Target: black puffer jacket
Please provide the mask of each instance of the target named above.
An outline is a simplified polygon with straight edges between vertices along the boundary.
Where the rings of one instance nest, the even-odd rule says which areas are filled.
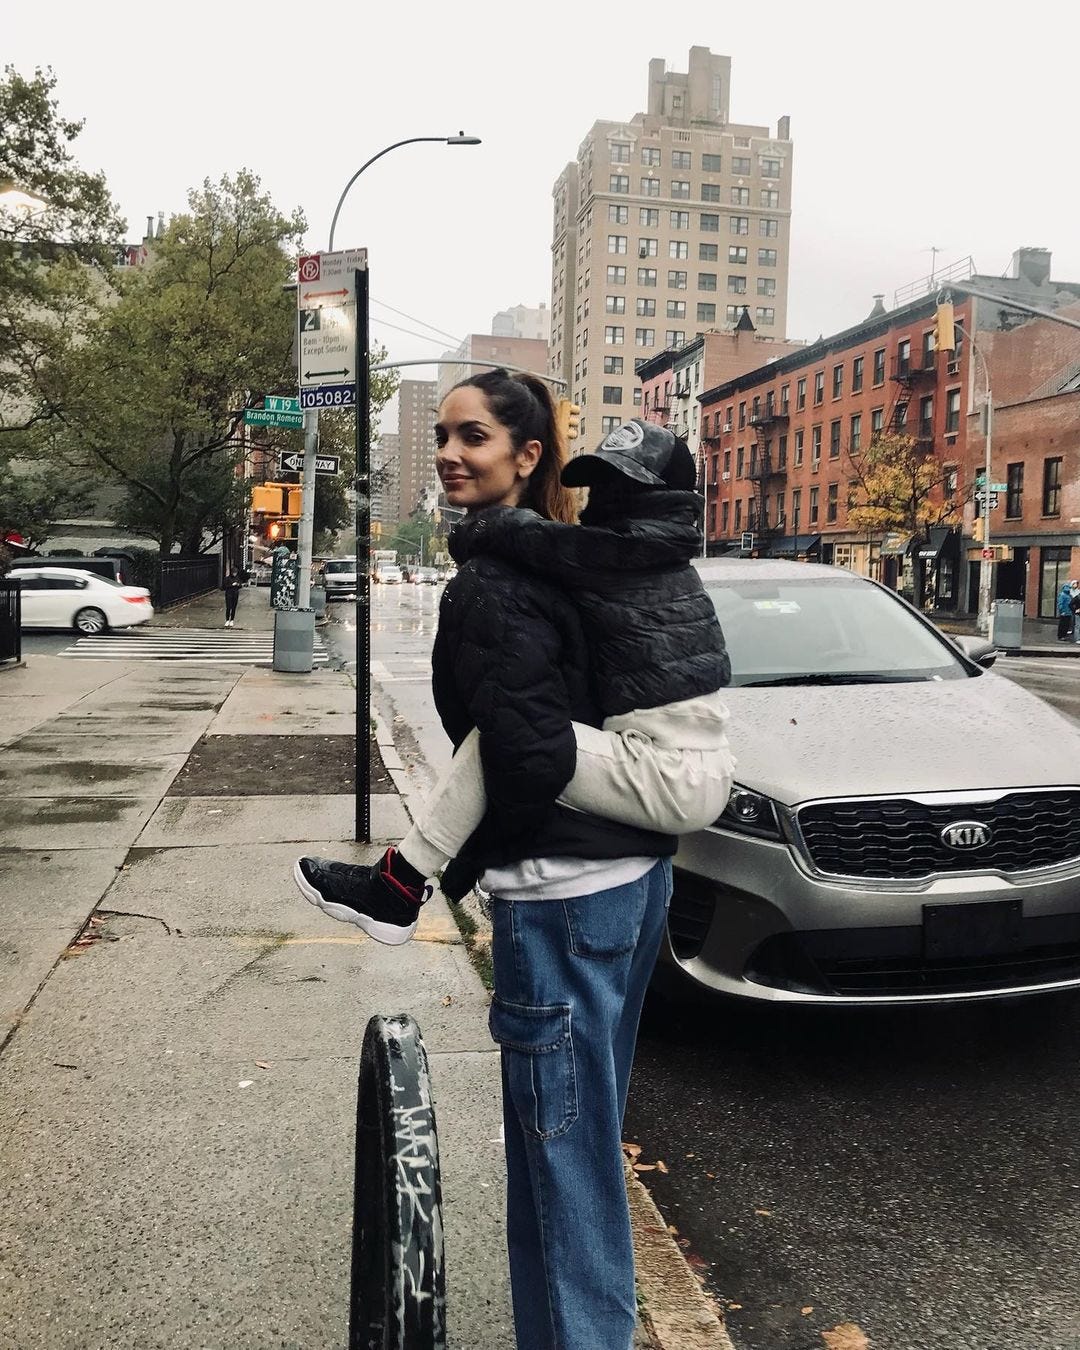
[[[444,727],[456,748],[474,726],[478,729],[489,806],[487,816],[459,860],[476,875],[485,866],[503,865],[529,857],[615,858],[633,856],[670,856],[676,849],[676,838],[610,822],[556,805],[555,800],[574,774],[577,750],[571,720],[598,726],[602,717],[594,695],[589,654],[577,608],[564,592],[498,557],[480,556],[464,563],[443,594],[432,660],[434,699]]]
[[[730,664],[715,611],[690,560],[700,551],[699,518],[702,500],[695,493],[679,491],[634,491],[618,494],[609,489],[596,491],[579,527],[546,520],[528,510],[499,507],[466,518],[452,533],[449,548],[459,563],[471,558],[500,557],[548,580],[567,592],[578,606],[589,645],[599,705],[605,717],[709,694],[730,683]]]

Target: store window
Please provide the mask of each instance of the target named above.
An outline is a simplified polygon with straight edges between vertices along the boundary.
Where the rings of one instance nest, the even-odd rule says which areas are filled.
[[[1039,606],[1040,618],[1056,618],[1057,597],[1062,586],[1071,579],[1071,559],[1072,549],[1068,546],[1044,546],[1041,550],[1040,573]]]

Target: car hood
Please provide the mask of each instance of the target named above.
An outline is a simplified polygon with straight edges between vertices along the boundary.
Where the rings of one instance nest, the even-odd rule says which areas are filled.
[[[1080,783],[1080,728],[1041,700],[1006,678],[987,674],[965,680],[875,685],[733,688],[723,691],[732,715],[729,734],[736,760],[735,781],[789,805],[824,796],[956,791]]]

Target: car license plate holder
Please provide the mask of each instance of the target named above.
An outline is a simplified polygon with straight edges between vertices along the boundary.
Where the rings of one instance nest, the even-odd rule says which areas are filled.
[[[999,900],[923,906],[923,929],[924,955],[927,960],[940,961],[1008,955],[1018,952],[1023,946],[1022,903],[1020,899]]]

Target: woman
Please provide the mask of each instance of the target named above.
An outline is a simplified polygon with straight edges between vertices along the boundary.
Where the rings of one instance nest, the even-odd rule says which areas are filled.
[[[234,570],[230,568],[223,585],[225,600],[225,627],[233,627],[242,583],[241,576]]]

